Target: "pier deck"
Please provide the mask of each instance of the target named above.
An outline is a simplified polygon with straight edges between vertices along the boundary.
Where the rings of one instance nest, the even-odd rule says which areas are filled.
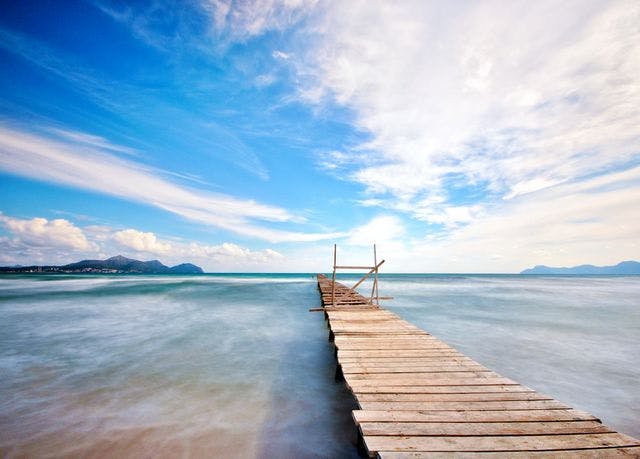
[[[371,303],[365,298],[342,284],[335,284],[335,306],[331,305],[332,281],[322,274],[317,277],[325,314],[336,349],[338,363],[337,376],[342,376],[361,409],[353,410],[353,418],[359,430],[361,445],[369,456],[385,459],[451,457],[506,458],[516,457],[551,458],[577,458],[640,457],[640,441],[607,428],[594,416],[574,409],[491,371],[393,313]]]

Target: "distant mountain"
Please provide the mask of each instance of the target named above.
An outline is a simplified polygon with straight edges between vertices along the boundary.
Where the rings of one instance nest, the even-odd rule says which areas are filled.
[[[186,263],[171,267],[166,266],[157,260],[147,261],[145,262],[128,258],[119,255],[105,260],[85,260],[61,266],[33,266],[11,267],[0,267],[0,272],[24,273],[31,272],[51,272],[74,273],[128,273],[151,274],[200,274],[204,271],[199,267],[190,263]]]
[[[614,274],[623,275],[640,274],[640,262],[632,261],[625,261],[613,266],[606,266],[582,265],[568,268],[566,267],[555,268],[542,265],[535,266],[534,268],[524,270],[519,274],[576,274],[581,275],[590,274],[603,275]]]
[[[201,268],[193,264],[189,263],[183,263],[169,268],[169,271],[174,274],[197,274],[203,272]]]

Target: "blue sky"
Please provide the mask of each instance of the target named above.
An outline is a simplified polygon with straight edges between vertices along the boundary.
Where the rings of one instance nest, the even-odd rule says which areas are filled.
[[[0,18],[0,264],[57,263],[122,254],[143,259],[157,258],[168,264],[190,261],[212,271],[315,271],[329,269],[332,243],[337,243],[343,259],[367,261],[374,241],[392,271],[467,272],[514,272],[532,265],[607,264],[640,257],[640,84],[640,6],[635,2],[495,2],[442,4],[430,3],[279,1],[232,2],[196,0],[188,2],[39,2],[2,2]]]

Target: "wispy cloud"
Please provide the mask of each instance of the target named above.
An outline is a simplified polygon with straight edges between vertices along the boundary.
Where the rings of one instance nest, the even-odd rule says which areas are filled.
[[[241,41],[274,30],[282,30],[298,22],[310,13],[318,2],[318,0],[266,0],[242,1],[238,2],[229,0],[200,0],[200,6],[210,14],[215,32],[220,35],[224,36],[226,40]],[[283,53],[278,57],[284,57]]]
[[[534,264],[545,264],[571,266],[584,263],[609,264],[636,257],[640,252],[640,211],[640,166],[621,172],[614,172],[578,182],[567,183],[515,198],[485,212],[465,227],[453,232],[445,239],[427,238],[413,250],[413,255],[429,260],[434,269],[441,271],[459,271],[463,265],[467,270],[482,271],[517,271]],[[410,263],[411,256],[406,256],[406,262]]]
[[[146,83],[138,86],[134,78],[126,80],[114,80],[88,67],[78,58],[51,47],[29,36],[0,27],[0,47],[46,72],[48,76],[53,76],[66,83],[70,90],[80,94],[100,108],[124,117],[130,122],[152,127],[160,132],[173,134],[174,139],[189,137],[189,148],[202,154],[234,165],[263,180],[269,180],[269,173],[257,154],[243,141],[238,133],[240,129],[233,130],[209,117],[189,111],[174,103],[175,93],[167,97],[161,91],[147,88]],[[77,143],[84,143],[91,147],[92,142],[102,142],[101,138],[60,128],[50,127],[56,135],[65,136]],[[186,98],[193,87],[201,84],[201,80],[195,77],[188,80],[181,88],[179,84],[173,89]],[[136,156],[137,151],[131,148],[98,143],[93,146]],[[203,94],[198,93],[196,97],[201,98]],[[171,119],[173,123],[167,123],[167,118]],[[180,40],[185,38],[175,37]]]
[[[152,168],[133,161],[115,156],[107,150],[87,145],[82,134],[77,134],[82,141],[76,142],[68,133],[59,139],[35,134],[11,127],[0,125],[0,169],[9,173],[94,191],[157,207],[191,220],[224,229],[234,233],[275,242],[292,241],[312,241],[336,237],[336,234],[303,233],[273,229],[256,224],[256,221],[301,223],[305,220],[279,207],[262,204],[253,200],[240,199],[224,194],[192,190],[169,181]]]

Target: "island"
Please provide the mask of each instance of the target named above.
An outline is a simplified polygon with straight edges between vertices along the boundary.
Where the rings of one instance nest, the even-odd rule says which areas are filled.
[[[119,255],[103,260],[85,260],[60,266],[14,266],[0,267],[0,273],[68,273],[75,274],[79,273],[100,274],[203,274],[202,268],[190,263],[185,263],[170,267],[163,264],[159,260],[143,261],[135,260]]]
[[[531,274],[538,275],[559,274],[582,275],[635,275],[640,274],[640,262],[634,261],[625,261],[613,266],[596,266],[587,264],[573,267],[551,267],[540,265],[524,270],[519,274]]]

